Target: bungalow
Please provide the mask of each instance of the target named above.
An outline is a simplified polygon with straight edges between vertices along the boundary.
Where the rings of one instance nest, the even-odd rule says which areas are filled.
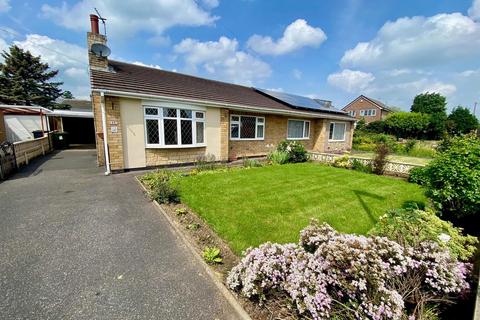
[[[110,60],[104,54],[94,53],[91,49],[93,44],[101,48],[106,44],[106,37],[98,32],[98,16],[90,15],[92,31],[87,34],[98,164],[106,166],[108,172],[129,169],[193,163],[196,159],[209,155],[217,161],[227,161],[245,157],[262,156],[273,150],[278,143],[285,139],[301,141],[308,150],[320,152],[343,152],[351,149],[354,119],[344,112],[334,108],[329,101],[314,99],[205,79],[193,76]]]

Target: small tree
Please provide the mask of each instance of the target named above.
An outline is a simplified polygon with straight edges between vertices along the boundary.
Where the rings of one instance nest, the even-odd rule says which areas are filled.
[[[356,125],[355,129],[358,130],[364,130],[366,125],[365,119],[363,118],[361,118],[356,124]]]
[[[469,133],[474,130],[478,129],[479,125],[478,119],[466,108],[461,106],[457,106],[448,117],[447,128],[448,132],[455,135]]]
[[[382,175],[383,174],[385,170],[385,166],[387,162],[387,156],[388,156],[390,152],[389,148],[387,144],[383,142],[381,142],[377,144],[375,151],[375,157],[373,160],[373,172],[378,175]]]
[[[430,117],[432,117],[427,114],[414,112],[397,112],[390,115],[385,121],[385,130],[389,133],[394,135],[399,138],[420,138],[424,136],[428,129],[430,122]]]
[[[15,45],[10,47],[8,53],[6,50],[1,54],[4,59],[4,63],[0,63],[0,102],[10,104],[38,105],[50,108],[61,94],[61,82],[49,82],[58,74],[58,70],[50,70],[49,65],[41,62],[40,57],[35,57],[29,51],[25,51]]]
[[[75,98],[71,92],[72,91],[67,90],[62,93],[62,98],[65,99],[75,99]]]
[[[428,93],[423,93],[416,96],[411,107],[411,111],[430,115],[430,121],[428,129],[428,138],[433,139],[440,139],[444,136],[446,129],[446,121],[447,117],[446,110],[446,98],[438,93]]]

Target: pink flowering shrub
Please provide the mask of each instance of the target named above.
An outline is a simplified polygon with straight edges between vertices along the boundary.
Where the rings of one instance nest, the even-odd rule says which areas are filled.
[[[346,319],[400,319],[413,313],[413,319],[423,312],[424,301],[441,301],[468,288],[466,277],[469,268],[464,264],[459,262],[446,251],[434,243],[426,242],[417,248],[406,248],[384,237],[369,237],[338,233],[327,224],[313,223],[301,232],[299,245],[266,243],[257,248],[248,250],[240,263],[232,269],[227,279],[228,286],[249,298],[257,297],[261,303],[278,292],[287,296],[299,315],[319,319],[337,318]],[[422,303],[416,300],[420,297]]]

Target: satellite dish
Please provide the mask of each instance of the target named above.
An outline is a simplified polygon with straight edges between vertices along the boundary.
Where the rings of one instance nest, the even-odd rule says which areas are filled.
[[[98,57],[107,57],[110,55],[111,51],[106,45],[99,43],[93,43],[91,47],[91,51]]]

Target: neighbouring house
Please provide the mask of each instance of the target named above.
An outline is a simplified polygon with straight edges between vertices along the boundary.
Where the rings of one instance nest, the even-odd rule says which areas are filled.
[[[59,103],[69,109],[55,109],[50,113],[48,115],[51,129],[69,133],[68,134],[68,140],[70,145],[95,145],[95,132],[92,107],[92,104],[90,100],[73,99],[64,99]]]
[[[358,120],[363,118],[366,123],[385,119],[388,114],[392,112],[392,109],[382,102],[378,100],[367,97],[363,95],[361,95],[355,99],[344,107],[342,110],[346,112],[351,116]]]
[[[109,60],[102,54],[94,54],[91,48],[94,43],[106,45],[106,37],[98,32],[98,16],[90,15],[92,31],[88,33],[89,62],[97,149],[98,165],[106,165],[107,172],[128,169],[191,163],[203,156],[213,155],[217,161],[226,161],[247,157],[265,155],[274,149],[279,142],[285,139],[299,140],[311,151],[340,153],[351,149],[354,120],[344,112],[333,107],[329,101],[314,99],[205,79],[193,76],[122,62]]]
[[[46,115],[52,111],[43,107],[35,106],[7,105],[0,105],[0,109],[4,119],[3,123],[5,135],[5,140],[13,143],[14,142],[29,140],[34,139],[33,131],[49,131],[49,126]],[[2,125],[0,123],[0,131]]]

